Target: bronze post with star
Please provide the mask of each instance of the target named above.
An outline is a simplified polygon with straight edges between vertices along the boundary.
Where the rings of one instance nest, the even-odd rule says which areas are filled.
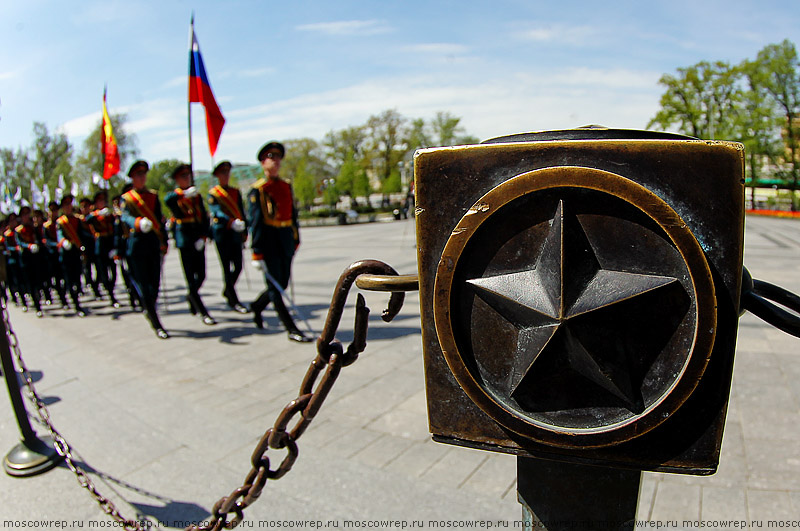
[[[429,425],[435,441],[518,455],[518,496],[530,525],[546,529],[615,529],[634,519],[642,469],[706,475],[716,471],[731,379],[742,273],[744,207],[742,146],[734,143],[710,143],[666,133],[589,128],[505,137],[479,145],[418,151],[415,158],[419,279]]]

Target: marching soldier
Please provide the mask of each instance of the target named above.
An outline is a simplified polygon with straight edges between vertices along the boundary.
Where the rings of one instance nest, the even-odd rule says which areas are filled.
[[[93,237],[94,252],[86,256],[93,256],[97,280],[102,284],[109,295],[111,306],[118,309],[120,306],[114,295],[114,287],[116,276],[116,266],[113,260],[116,255],[114,228],[114,217],[112,211],[106,206],[107,196],[105,190],[96,193],[93,199],[94,209],[85,216],[84,220]]]
[[[167,251],[167,239],[159,200],[156,192],[146,189],[146,181],[149,165],[144,160],[138,160],[131,167],[127,175],[132,179],[132,189],[123,194],[121,202],[122,220],[129,232],[127,252],[132,280],[138,292],[147,317],[157,336],[162,339],[168,339],[169,335],[161,323],[156,310],[163,256]]]
[[[59,203],[52,201],[48,205],[48,218],[43,225],[43,240],[46,250],[48,258],[48,284],[46,289],[49,291],[56,290],[63,309],[69,308],[65,295],[63,270],[59,260],[59,242],[58,231]]]
[[[204,323],[212,326],[217,322],[209,315],[199,293],[206,276],[205,243],[209,229],[209,220],[202,198],[194,185],[191,167],[187,164],[181,164],[171,173],[177,187],[165,197],[165,203],[172,212],[176,246],[179,250],[188,291],[187,299],[192,315],[200,314]]]
[[[30,207],[24,206],[20,209],[19,216],[20,223],[16,228],[17,250],[19,254],[21,263],[23,296],[27,295],[32,300],[37,317],[42,317],[39,292],[39,273],[41,268],[38,262],[40,256],[41,246],[34,227]]]
[[[254,183],[248,195],[248,214],[254,263],[265,272],[266,288],[251,305],[255,327],[264,328],[261,313],[271,301],[282,323],[286,329],[290,340],[301,342],[313,341],[313,338],[306,336],[296,326],[283,301],[280,290],[287,288],[291,273],[291,263],[295,252],[299,244],[299,235],[297,217],[291,185],[278,176],[282,159],[285,153],[285,147],[277,142],[269,142],[260,149],[257,156],[266,176]]]
[[[246,222],[242,197],[237,188],[229,186],[230,172],[232,166],[230,162],[224,161],[215,167],[213,173],[220,183],[209,190],[208,204],[211,217],[211,229],[218,253],[223,273],[224,285],[223,296],[226,300],[229,307],[240,313],[247,313],[247,309],[240,303],[235,289],[235,285],[242,270],[243,258],[243,244],[246,239]]]
[[[126,225],[122,222],[121,196],[115,196],[112,200],[114,219],[114,247],[117,251],[113,261],[119,265],[120,272],[122,277],[129,300],[129,304],[134,311],[141,311],[143,306],[140,300],[136,289],[133,284],[131,279],[127,253],[129,232]],[[127,183],[122,190],[123,195],[133,187]]]
[[[99,291],[99,273],[96,269],[95,246],[95,241],[91,230],[86,221],[87,216],[92,212],[92,201],[88,198],[84,197],[79,200],[80,210],[75,216],[81,221],[79,235],[80,235],[83,258],[83,268],[84,282],[87,290],[90,286],[97,300],[102,298]],[[92,269],[95,269],[94,274],[92,274]]]
[[[34,209],[32,213],[33,226],[35,233],[37,244],[40,250],[37,254],[35,262],[37,268],[36,275],[37,290],[43,295],[44,303],[49,307],[52,303],[49,278],[50,265],[49,264],[49,253],[46,248],[46,243],[44,235],[44,224],[45,216],[43,211],[39,209]]]
[[[4,249],[4,254],[6,258],[6,268],[8,289],[12,300],[16,306],[21,302],[25,311],[27,311],[24,294],[20,291],[21,271],[16,239],[16,228],[19,223],[16,213],[10,213],[7,219],[7,224],[3,233]]]
[[[80,318],[86,316],[86,312],[79,304],[79,294],[81,286],[81,275],[83,267],[82,256],[82,243],[80,238],[81,220],[73,214],[73,197],[70,193],[62,198],[61,205],[62,214],[57,220],[57,226],[59,243],[60,257],[65,283],[65,288],[70,294],[76,313]]]

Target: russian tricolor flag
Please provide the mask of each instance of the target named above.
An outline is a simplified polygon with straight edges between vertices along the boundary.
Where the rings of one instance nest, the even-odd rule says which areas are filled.
[[[195,33],[192,19],[191,30],[191,42],[189,58],[189,102],[199,102],[205,107],[207,129],[210,153],[214,156],[221,133],[224,126],[225,120],[217,104],[208,79]]]

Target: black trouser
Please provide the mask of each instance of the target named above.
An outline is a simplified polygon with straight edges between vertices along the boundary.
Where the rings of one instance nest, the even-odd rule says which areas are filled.
[[[160,285],[161,266],[162,265],[160,251],[153,254],[147,254],[133,253],[129,256],[128,261],[131,279],[142,303],[146,308],[150,307],[155,308]]]
[[[24,251],[21,257],[22,273],[21,284],[23,292],[31,298],[36,311],[41,311],[39,294],[40,290],[40,279],[41,265],[37,255],[28,251]]]
[[[108,293],[112,303],[116,302],[114,294],[114,286],[116,282],[116,266],[113,260],[109,255],[113,247],[113,241],[103,240],[99,240],[96,247],[96,251],[93,256],[97,279],[104,287]]]
[[[206,273],[205,254],[204,249],[198,251],[193,245],[190,247],[185,247],[179,249],[184,274],[187,282],[187,288],[188,292],[187,297],[191,307],[203,315],[207,315],[208,313],[200,298],[199,291],[205,279]]]
[[[81,275],[83,271],[83,265],[81,257],[81,251],[74,247],[68,251],[63,248],[61,249],[60,258],[64,278],[65,288],[70,294],[76,310],[80,309],[78,296],[81,286]]]
[[[241,273],[243,265],[242,248],[240,242],[228,238],[215,241],[223,273],[224,283],[224,289],[223,294],[230,305],[239,303],[238,297],[235,290],[235,285]],[[240,238],[239,234],[236,232],[235,237]]]

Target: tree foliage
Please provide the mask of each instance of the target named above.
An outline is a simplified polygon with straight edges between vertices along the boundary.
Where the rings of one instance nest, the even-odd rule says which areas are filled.
[[[411,161],[414,151],[421,148],[478,142],[476,138],[466,134],[460,118],[446,112],[439,112],[431,120],[407,118],[393,108],[369,117],[365,123],[330,132],[321,141],[305,138],[284,141],[286,154],[280,174],[292,182],[297,202],[304,207],[310,207],[324,195],[327,203],[337,203],[340,197],[349,198],[352,207],[358,206],[358,199],[376,192],[387,194],[407,190],[413,178]],[[34,123],[34,142],[29,148],[0,148],[0,183],[5,182],[13,195],[18,185],[29,200],[31,179],[39,189],[46,183],[53,192],[61,175],[68,191],[75,182],[86,195],[97,189],[92,177],[102,174],[101,120],[99,120],[77,153],[63,133],[50,133],[44,124]],[[113,113],[110,117],[121,160],[121,173],[110,180],[110,195],[117,195],[127,180],[123,172],[138,155],[135,136],[127,128],[127,115]],[[178,160],[163,160],[151,164],[147,186],[156,189],[162,196],[174,186],[169,177]],[[261,177],[260,168],[256,168],[255,177]],[[204,181],[197,184],[201,188],[208,186]]]
[[[786,40],[778,44],[771,44],[762,49],[754,59],[747,59],[736,65],[719,62],[703,61],[691,66],[678,69],[676,75],[664,74],[659,82],[665,89],[660,101],[661,108],[646,126],[674,130],[697,138],[734,140],[743,143],[746,149],[748,183],[753,186],[766,179],[779,182],[794,191],[800,184],[800,61],[793,43]]]
[[[75,169],[76,176],[81,180],[91,180],[93,175],[102,175],[104,160],[101,141],[102,120],[99,120],[96,126],[84,141],[82,150],[76,158]],[[121,188],[124,183],[124,171],[127,167],[136,157],[138,153],[135,135],[127,131],[127,115],[115,113],[109,116],[120,156],[120,165],[121,173],[110,179],[113,188]]]

